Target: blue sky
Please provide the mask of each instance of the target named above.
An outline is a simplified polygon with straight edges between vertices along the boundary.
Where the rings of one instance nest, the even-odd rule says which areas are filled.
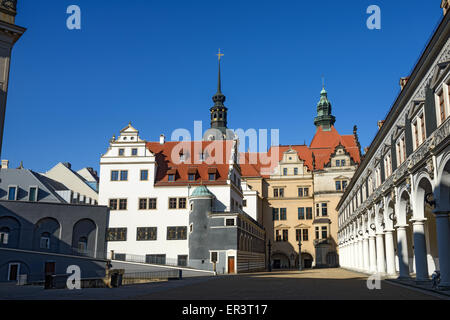
[[[109,139],[131,121],[145,140],[157,141],[161,132],[169,136],[175,128],[193,129],[193,120],[203,120],[205,126],[209,126],[209,111],[217,84],[217,50],[222,47],[222,90],[227,98],[225,105],[229,108],[228,123],[230,128],[280,129],[280,144],[309,144],[315,132],[314,120],[323,74],[336,119],[336,128],[342,134],[351,134],[353,125],[357,124],[362,148],[369,145],[377,131],[377,121],[384,118],[399,92],[399,78],[409,74],[441,18],[440,1],[404,0],[366,1],[362,0],[340,1],[235,0],[219,1],[87,0],[53,1],[19,0],[16,23],[29,29],[15,46],[13,53],[2,158],[10,160],[13,167],[23,160],[25,167],[44,172],[59,162],[71,162],[75,169],[88,166],[98,169],[100,155],[106,151]],[[71,31],[66,28],[66,8],[73,3],[81,7],[82,30]],[[373,3],[381,8],[382,30],[368,30],[366,8]]]

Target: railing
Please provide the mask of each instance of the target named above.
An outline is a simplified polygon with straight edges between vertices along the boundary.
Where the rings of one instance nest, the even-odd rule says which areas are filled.
[[[114,256],[110,259],[115,260],[129,262],[160,265],[170,266],[187,267],[189,262],[186,260],[181,260],[173,258],[166,258],[165,256],[149,255],[140,255],[120,253],[114,253]]]
[[[144,272],[126,273],[123,275],[122,282],[123,285],[139,283],[158,280],[181,279],[182,275],[181,270],[169,270],[165,271],[149,272]]]

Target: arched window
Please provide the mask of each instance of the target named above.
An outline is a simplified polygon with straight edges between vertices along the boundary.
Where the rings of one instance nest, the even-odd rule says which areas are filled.
[[[2,227],[1,229],[0,227],[0,245],[7,245],[8,243],[10,231],[10,229],[6,227]]]
[[[43,249],[50,249],[50,234],[47,232],[45,232],[41,234],[40,241],[40,248]]]
[[[78,242],[78,252],[81,253],[87,253],[88,243],[88,239],[85,237],[81,237]]]

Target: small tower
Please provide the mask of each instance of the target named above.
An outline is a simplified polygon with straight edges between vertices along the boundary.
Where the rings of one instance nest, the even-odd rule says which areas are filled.
[[[210,110],[211,120],[211,128],[219,130],[226,136],[227,124],[227,113],[228,109],[224,105],[226,98],[221,91],[221,75],[220,62],[222,55],[219,48],[219,53],[217,54],[219,58],[218,73],[218,86],[216,94],[212,98],[214,105]]]
[[[332,110],[331,104],[328,99],[327,94],[327,92],[324,87],[323,88],[320,94],[321,95],[320,100],[317,106],[317,115],[314,120],[314,123],[318,129],[320,127],[325,131],[329,131],[334,124],[336,120],[336,118],[331,114]]]

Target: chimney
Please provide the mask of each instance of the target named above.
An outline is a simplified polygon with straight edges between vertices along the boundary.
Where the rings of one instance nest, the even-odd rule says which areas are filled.
[[[444,17],[450,9],[450,1],[448,0],[442,0],[441,5],[442,10],[443,8],[443,11]]]
[[[1,160],[1,168],[4,169],[8,169],[9,167],[9,160]]]
[[[402,90],[403,90],[407,83],[409,79],[409,77],[402,77],[400,80],[401,91]]]
[[[379,120],[377,124],[378,124],[378,128],[380,131],[381,128],[384,124],[385,120]]]
[[[162,134],[160,136],[160,145],[164,145],[165,143],[165,136],[166,135]]]

